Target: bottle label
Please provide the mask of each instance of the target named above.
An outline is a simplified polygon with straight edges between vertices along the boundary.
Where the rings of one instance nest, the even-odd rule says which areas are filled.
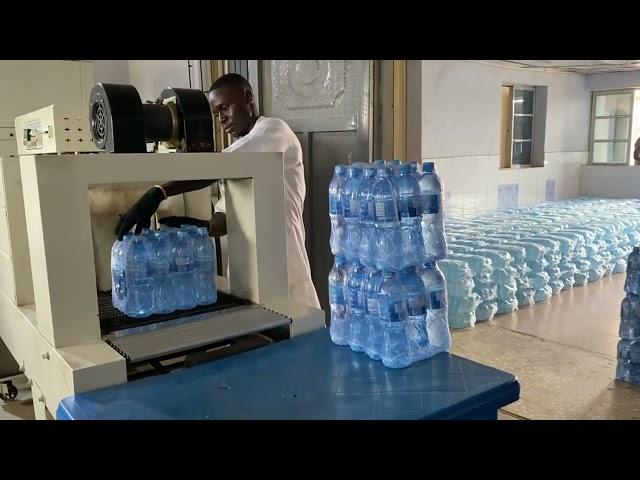
[[[150,270],[153,275],[168,275],[170,272],[170,265],[168,261],[152,261],[150,265]]]
[[[176,257],[175,259],[176,271],[179,273],[184,273],[189,271],[190,263],[190,258],[188,257]]]
[[[344,199],[342,203],[343,209],[343,214],[345,218],[357,218],[360,212],[359,209],[359,204],[357,199]]]
[[[338,284],[329,284],[329,296],[331,304],[345,304],[344,291],[343,286]]]
[[[438,214],[440,210],[439,205],[439,194],[435,193],[428,193],[424,195],[424,214]]]
[[[379,306],[378,302],[376,298],[367,298],[366,301],[366,313],[369,315],[378,316],[379,314]]]
[[[349,306],[356,309],[364,307],[364,296],[362,290],[358,288],[347,287],[347,294],[348,296],[347,300]]]
[[[375,222],[392,222],[398,220],[397,212],[395,202],[392,200],[384,200],[380,201],[375,201]]]
[[[350,216],[352,217],[360,214],[360,206],[358,200],[355,199],[351,199],[349,203],[349,208]]]
[[[366,220],[373,220],[374,216],[374,210],[373,201],[369,200],[364,200],[359,202],[360,214],[360,218]]]
[[[143,278],[149,276],[149,269],[147,263],[133,263],[133,262],[128,265],[127,272],[129,277],[134,278]]]
[[[445,307],[446,299],[446,290],[439,290],[435,291],[430,291],[430,310],[437,310]]]
[[[342,204],[338,196],[330,196],[329,199],[329,213],[333,215],[339,215],[343,213],[342,210]]]
[[[425,315],[427,310],[426,299],[424,295],[417,294],[419,295],[412,295],[407,297],[407,307],[408,315],[413,316],[420,316]]]
[[[404,316],[406,315],[406,306],[403,300],[398,302],[386,303],[379,303],[380,315],[381,319],[388,322],[396,322],[404,320]]]
[[[412,197],[400,198],[398,204],[398,208],[401,219],[419,217],[421,214],[421,210],[420,201],[419,197],[411,196]]]

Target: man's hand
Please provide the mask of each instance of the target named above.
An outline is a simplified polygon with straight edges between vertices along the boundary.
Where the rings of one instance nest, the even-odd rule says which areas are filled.
[[[122,240],[123,236],[135,225],[136,226],[135,233],[139,234],[143,228],[149,228],[151,216],[155,213],[159,205],[166,198],[161,188],[153,187],[144,194],[125,214],[121,216],[114,232],[118,239]]]
[[[210,229],[210,223],[207,221],[194,218],[190,217],[180,216],[168,216],[170,217],[165,217],[159,220],[160,224],[166,225],[170,227],[179,228],[183,225],[194,225],[198,227],[203,227],[207,229],[208,233]]]

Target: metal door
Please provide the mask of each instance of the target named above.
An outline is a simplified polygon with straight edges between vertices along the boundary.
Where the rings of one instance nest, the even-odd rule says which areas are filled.
[[[299,138],[303,149],[305,174],[307,190],[304,208],[304,218],[307,250],[311,266],[312,277],[322,308],[329,313],[327,278],[333,263],[329,245],[330,225],[328,214],[328,185],[332,177],[334,165],[370,161],[369,123],[370,101],[370,62],[365,60],[352,61],[336,60],[273,60],[260,62],[260,97],[261,111],[265,116],[281,118],[286,121]]]

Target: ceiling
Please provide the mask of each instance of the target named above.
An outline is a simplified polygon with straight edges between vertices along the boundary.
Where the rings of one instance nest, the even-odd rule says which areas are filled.
[[[560,71],[587,74],[615,72],[619,72],[635,70],[640,70],[640,60],[489,60],[483,62],[507,67],[533,70],[556,71]]]

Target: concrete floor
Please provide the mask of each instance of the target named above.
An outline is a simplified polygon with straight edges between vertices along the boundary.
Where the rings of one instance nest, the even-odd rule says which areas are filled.
[[[560,293],[547,302],[509,314],[497,316],[491,322],[478,324],[473,329],[453,331],[453,353],[516,374],[521,385],[521,399],[500,411],[500,419],[640,419],[640,387],[615,380],[620,305],[624,295],[625,274],[616,274],[601,281]]]
[[[615,380],[616,348],[618,336],[620,304],[624,296],[623,286],[626,275],[618,274],[580,288],[574,288],[553,297],[550,301],[509,314],[496,316],[491,322],[478,324],[472,329],[454,331],[452,352],[471,359],[516,374],[521,385],[521,399],[499,411],[499,419],[511,420],[526,419],[640,419],[640,387],[626,384]],[[4,404],[0,400],[0,420],[34,418],[30,389],[22,384],[18,400]]]

